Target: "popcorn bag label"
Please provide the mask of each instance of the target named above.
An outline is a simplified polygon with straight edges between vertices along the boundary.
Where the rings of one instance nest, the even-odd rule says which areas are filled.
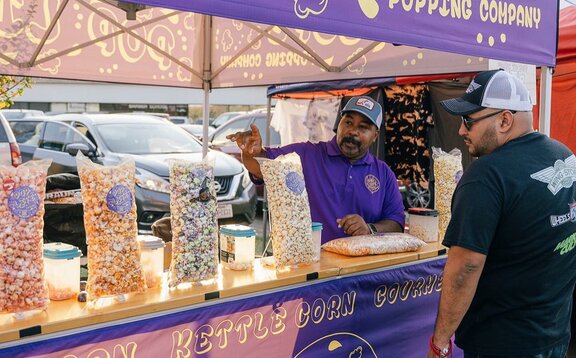
[[[287,175],[285,181],[286,181],[286,185],[290,191],[291,191],[297,195],[301,195],[304,191],[305,187],[305,183],[303,178],[296,172],[291,171]]]
[[[33,216],[38,212],[40,205],[40,198],[34,189],[30,186],[22,186],[17,188],[10,193],[8,197],[8,207],[10,211],[13,215],[17,216],[23,219],[27,219]]]
[[[123,216],[130,212],[132,208],[132,195],[130,189],[126,185],[122,185],[118,184],[113,186],[107,194],[106,199],[107,205],[110,210],[119,214]]]

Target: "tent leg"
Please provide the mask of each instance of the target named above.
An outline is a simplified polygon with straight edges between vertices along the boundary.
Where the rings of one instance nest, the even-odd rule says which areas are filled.
[[[266,186],[264,186],[263,199],[262,205],[263,225],[264,251],[262,254],[263,258],[266,254],[266,250],[268,249],[270,237],[269,239],[268,231],[269,215],[268,211],[267,198],[267,193]],[[265,145],[269,145],[270,133],[271,111],[271,97],[268,97],[267,102],[267,120],[266,133],[267,133]]]
[[[202,150],[203,158],[207,157],[208,149],[208,141],[209,111],[209,94],[211,86],[211,42],[212,20],[211,16],[204,16],[204,48],[203,81],[204,96],[203,109],[203,123]]]
[[[551,114],[551,99],[552,77],[553,69],[550,67],[544,66],[541,68],[540,89],[540,95],[539,118],[539,131],[545,135],[550,136],[551,130],[551,122],[550,118]]]

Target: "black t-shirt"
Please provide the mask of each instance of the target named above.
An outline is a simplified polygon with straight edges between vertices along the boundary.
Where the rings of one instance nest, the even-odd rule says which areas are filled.
[[[510,356],[514,354],[537,354],[569,339],[569,323],[573,290],[576,278],[576,157],[562,144],[539,133],[531,133],[512,141],[472,163],[458,183],[452,201],[452,217],[443,242],[446,246],[460,246],[488,256],[472,303],[456,333],[456,344],[467,352]]]

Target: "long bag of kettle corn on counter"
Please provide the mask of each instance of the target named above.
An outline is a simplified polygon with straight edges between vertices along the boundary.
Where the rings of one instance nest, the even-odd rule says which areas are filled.
[[[135,165],[133,159],[125,159],[116,166],[104,166],[94,163],[79,152],[76,158],[81,184],[81,191],[84,210],[84,221],[88,250],[88,274],[87,291],[91,300],[104,296],[119,295],[135,292],[143,292],[146,288],[144,274],[140,259],[140,250],[137,240],[138,229],[137,228],[135,194],[134,190],[135,180]]]
[[[275,264],[279,266],[313,263],[314,257],[314,248],[312,236],[310,208],[299,154],[293,153],[289,154],[280,156],[273,160],[262,160],[260,165],[267,191],[269,207],[271,218],[271,234]]]
[[[214,180],[214,160],[206,159],[200,163],[181,160],[170,160],[170,200],[172,243],[172,260],[170,265],[169,286],[174,287],[181,283],[190,282],[197,282],[215,278],[218,273],[218,242],[217,219],[217,201]]]
[[[15,313],[38,309],[46,310],[49,299],[44,277],[43,252],[44,201],[47,171],[52,160],[29,161],[18,167],[0,165],[0,247],[0,309],[1,313]]]

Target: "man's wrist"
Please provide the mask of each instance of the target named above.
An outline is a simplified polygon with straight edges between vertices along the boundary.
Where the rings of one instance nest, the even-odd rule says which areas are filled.
[[[442,358],[446,358],[451,357],[452,353],[452,342],[453,341],[449,340],[447,345],[439,346],[434,342],[434,336],[430,336],[429,346],[431,351],[438,357]]]

